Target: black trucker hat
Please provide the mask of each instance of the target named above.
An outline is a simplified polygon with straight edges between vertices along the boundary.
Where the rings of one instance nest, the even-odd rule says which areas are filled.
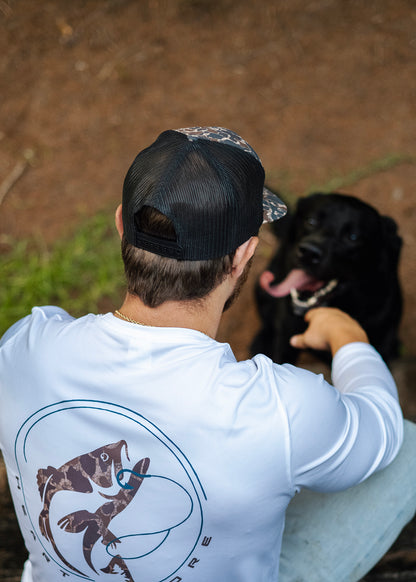
[[[265,173],[259,157],[249,144],[233,131],[220,127],[194,127],[167,131],[160,134],[154,143],[137,155],[126,175],[123,188],[122,213],[124,234],[128,242],[134,246],[162,256],[183,260],[206,260],[226,256],[251,237],[256,235],[262,223],[277,220],[286,214],[286,206],[277,196],[264,187]],[[139,211],[144,207],[152,207],[170,219],[176,234],[176,240],[168,240],[140,231]]]

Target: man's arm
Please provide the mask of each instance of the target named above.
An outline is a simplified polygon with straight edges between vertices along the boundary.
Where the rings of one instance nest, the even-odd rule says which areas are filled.
[[[345,313],[333,308],[317,308],[310,311],[305,318],[309,325],[305,333],[291,338],[292,345],[301,348],[329,349],[333,356],[332,376],[333,386],[326,383],[322,377],[311,375],[291,379],[287,386],[281,385],[289,420],[292,450],[292,471],[295,485],[323,491],[336,491],[356,484],[391,462],[397,453],[402,441],[403,423],[395,383],[386,365],[378,353],[369,344],[367,336],[359,324]]]

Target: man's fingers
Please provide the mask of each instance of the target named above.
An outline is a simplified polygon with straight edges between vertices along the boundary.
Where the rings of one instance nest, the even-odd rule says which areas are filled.
[[[300,349],[304,349],[307,347],[303,337],[303,335],[295,335],[290,338],[290,343],[292,346],[293,347]]]

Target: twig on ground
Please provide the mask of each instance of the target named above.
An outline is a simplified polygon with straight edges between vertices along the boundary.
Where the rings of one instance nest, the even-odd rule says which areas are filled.
[[[13,187],[15,183],[19,180],[26,170],[30,163],[34,155],[32,150],[27,150],[24,154],[24,158],[16,163],[14,167],[10,173],[6,177],[0,185],[0,206],[8,193]]]

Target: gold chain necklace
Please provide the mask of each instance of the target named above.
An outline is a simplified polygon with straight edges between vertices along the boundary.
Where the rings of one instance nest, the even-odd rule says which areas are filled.
[[[141,326],[150,327],[157,327],[150,324],[146,324],[142,322],[136,320],[125,315],[118,310],[115,310],[114,313],[123,319],[131,323],[133,323]],[[212,337],[209,334],[203,331],[199,330],[194,330],[196,331],[200,331],[200,332],[208,337]]]
[[[117,309],[113,312],[130,323],[134,323],[138,325],[141,325],[145,327],[158,327],[160,326],[152,325],[149,323],[144,323],[141,321],[136,321],[138,320],[131,318],[133,317],[129,317]],[[204,331],[196,329],[195,330],[195,331],[199,331],[208,337],[212,337],[209,334]]]
[[[118,316],[131,323],[132,323],[143,326],[153,327],[155,327],[133,319],[125,315],[118,310],[114,310],[116,311],[114,313],[118,315]]]

